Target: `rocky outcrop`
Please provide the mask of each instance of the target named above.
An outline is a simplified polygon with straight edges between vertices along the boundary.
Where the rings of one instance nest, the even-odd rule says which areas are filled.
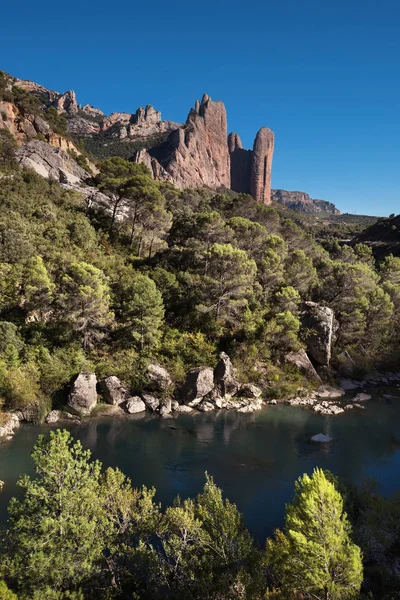
[[[84,415],[88,415],[97,404],[97,395],[96,386],[97,382],[95,373],[81,372],[78,375],[72,385],[68,398],[68,406],[80,414]]]
[[[59,113],[65,112],[69,114],[73,114],[78,112],[78,106],[75,92],[72,90],[70,90],[60,95],[53,101],[52,105],[56,108]]]
[[[127,401],[130,397],[128,389],[122,385],[121,381],[115,376],[110,376],[105,378],[99,382],[99,390],[102,395],[104,399],[108,404],[115,405],[119,405]]]
[[[302,306],[301,319],[302,326],[305,331],[305,338],[307,347],[307,351],[310,357],[320,365],[329,365],[331,354],[332,341],[334,326],[334,311],[328,307],[320,305],[314,302],[304,302]]]
[[[105,116],[104,112],[99,109],[92,106],[88,104],[86,104],[81,108],[82,112],[93,118],[100,118]]]
[[[254,142],[252,162],[250,186],[250,192],[254,199],[265,204],[270,204],[271,200],[271,183],[272,161],[274,149],[274,134],[270,129],[263,127],[258,132]]]
[[[272,201],[283,205],[292,210],[295,210],[304,213],[318,213],[338,215],[340,212],[333,203],[323,200],[313,200],[307,193],[295,191],[289,191],[278,189],[273,189],[271,192],[271,199]]]
[[[37,140],[33,140],[18,148],[16,156],[19,163],[22,166],[34,169],[40,175],[46,178],[53,178],[61,183],[78,184],[91,176],[85,170],[81,168],[69,154],[60,148],[54,148],[45,142]]]
[[[0,424],[0,443],[9,440],[14,434],[16,429],[20,426],[20,422],[18,418],[15,414],[11,413],[1,413],[0,415],[1,419]]]
[[[156,158],[171,177],[175,185],[180,188],[191,187],[208,187],[214,189],[223,186],[230,188],[230,161],[227,143],[227,132],[226,113],[224,104],[219,101],[215,102],[205,93],[201,102],[196,101],[195,108],[190,111],[185,125],[172,132],[165,143],[149,152]]]

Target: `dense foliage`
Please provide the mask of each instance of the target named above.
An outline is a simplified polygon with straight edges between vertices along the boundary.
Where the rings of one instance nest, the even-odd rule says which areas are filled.
[[[12,161],[12,139],[3,131],[0,144],[2,177],[0,191],[0,327],[4,333],[0,349],[0,395],[5,408],[31,409],[39,417],[54,404],[63,400],[59,392],[81,368],[94,368],[99,376],[115,374],[134,390],[139,389],[146,361],[156,358],[169,367],[176,381],[182,380],[186,369],[213,362],[218,350],[229,351],[244,380],[260,380],[273,396],[284,393],[291,385],[298,386],[301,376],[286,367],[283,361],[286,352],[299,349],[303,342],[298,310],[302,300],[314,300],[334,308],[337,322],[333,364],[340,367],[344,354],[355,369],[368,369],[374,364],[389,365],[398,359],[400,327],[400,259],[389,256],[377,266],[369,248],[361,243],[352,248],[332,243],[329,250],[322,248],[305,230],[270,207],[258,204],[250,197],[223,190],[219,194],[206,190],[177,190],[171,184],[153,181],[145,167],[115,157],[102,162],[94,183],[110,198],[107,211],[103,206],[86,206],[79,193],[69,192],[31,172],[19,169]]]
[[[35,477],[23,476],[18,483],[23,492],[22,499],[12,499],[9,508],[10,520],[0,564],[1,574],[10,588],[17,591],[20,600],[29,599],[156,598],[228,600],[247,598],[255,600],[263,598],[339,600],[357,596],[361,585],[362,573],[360,550],[350,539],[351,528],[343,511],[343,501],[340,494],[322,471],[316,470],[311,477],[305,476],[297,482],[295,499],[288,509],[285,535],[277,531],[277,540],[268,540],[266,554],[257,548],[235,505],[223,498],[221,491],[207,474],[203,491],[194,499],[176,499],[173,505],[163,510],[154,498],[155,490],[132,488],[128,479],[118,470],[102,468],[79,443],[75,443],[67,431],[57,430],[47,440],[41,435],[34,449]]]

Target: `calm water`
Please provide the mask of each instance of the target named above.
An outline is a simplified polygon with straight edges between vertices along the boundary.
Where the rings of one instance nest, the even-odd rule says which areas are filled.
[[[374,399],[366,404],[365,410],[351,412],[335,417],[320,416],[301,408],[285,406],[271,406],[260,412],[251,415],[223,412],[180,416],[174,419],[163,420],[149,416],[134,415],[123,418],[104,418],[92,420],[82,425],[68,427],[96,457],[108,466],[118,466],[130,477],[134,485],[156,486],[158,499],[164,504],[170,503],[178,493],[183,497],[195,495],[203,486],[205,470],[213,475],[217,483],[244,514],[246,524],[261,542],[276,527],[282,525],[285,503],[292,498],[294,480],[303,472],[310,472],[316,466],[330,469],[335,474],[357,481],[369,475],[380,481],[382,493],[388,495],[400,489],[400,390],[385,389],[374,393]],[[0,526],[6,521],[6,507],[10,497],[17,493],[16,481],[21,474],[32,472],[33,466],[30,453],[38,434],[49,432],[49,426],[36,426],[24,425],[12,441],[0,446],[0,479],[7,483],[0,497]],[[310,443],[310,436],[321,432],[331,435],[335,439],[329,446]],[[379,393],[390,393],[397,395],[398,399],[385,400]]]

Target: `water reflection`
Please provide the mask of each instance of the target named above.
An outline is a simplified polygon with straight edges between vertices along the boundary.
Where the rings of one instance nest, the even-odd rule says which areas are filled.
[[[374,476],[379,480],[383,493],[388,494],[398,489],[397,483],[400,464],[400,400],[383,397],[381,392],[361,411],[352,411],[337,417],[321,416],[300,408],[285,406],[272,406],[261,412],[250,415],[225,412],[189,415],[185,414],[173,419],[156,419],[147,414],[91,420],[80,426],[69,425],[75,436],[107,466],[118,466],[131,478],[134,485],[156,486],[158,499],[164,504],[170,503],[178,493],[183,497],[192,496],[199,492],[204,482],[204,472],[208,471],[227,495],[245,514],[246,523],[260,540],[282,523],[285,503],[292,497],[294,480],[304,472],[310,472],[316,465],[329,469],[338,475],[354,480],[366,476]],[[8,499],[17,492],[16,484],[19,474],[33,470],[29,454],[39,432],[48,432],[48,427],[23,426],[13,441],[0,447],[0,479],[6,481],[6,487],[0,498],[0,520],[4,522]],[[334,439],[331,444],[321,445],[310,442],[310,437],[318,433],[327,433]],[[384,394],[393,395],[388,389]]]

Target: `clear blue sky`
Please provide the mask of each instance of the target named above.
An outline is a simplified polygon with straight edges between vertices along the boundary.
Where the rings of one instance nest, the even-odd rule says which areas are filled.
[[[179,121],[185,120],[189,109],[204,92],[226,103],[229,130],[240,134],[246,147],[251,147],[257,130],[264,124],[275,131],[276,147],[273,169],[273,187],[305,191],[313,197],[335,202],[342,211],[384,215],[400,210],[400,0],[247,0],[148,1],[104,0],[45,4],[22,0],[2,5],[0,28],[0,68],[21,78],[31,79],[58,91],[74,88],[80,103],[91,103],[108,113],[116,110],[134,112],[138,106],[150,103],[162,111],[163,118]]]

